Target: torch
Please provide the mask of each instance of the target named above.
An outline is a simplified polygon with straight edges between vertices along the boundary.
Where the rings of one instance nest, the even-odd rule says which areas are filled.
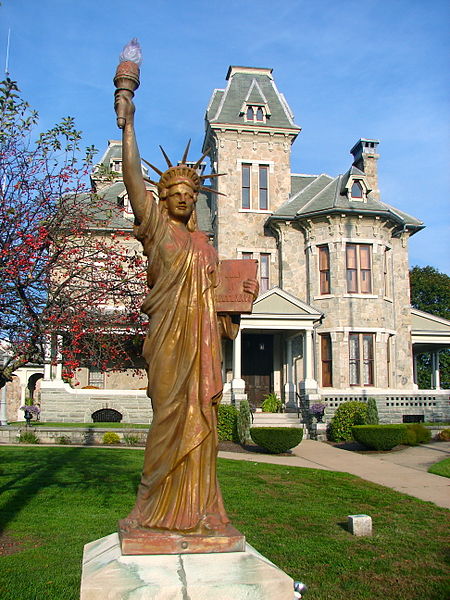
[[[139,77],[140,71],[139,67],[142,61],[142,55],[140,46],[137,38],[133,38],[124,48],[119,58],[119,64],[113,81],[116,88],[115,96],[120,91],[125,91],[129,93],[130,99],[133,98],[135,90],[139,87],[140,83]],[[124,129],[126,118],[119,114],[117,117],[117,124],[120,129]]]

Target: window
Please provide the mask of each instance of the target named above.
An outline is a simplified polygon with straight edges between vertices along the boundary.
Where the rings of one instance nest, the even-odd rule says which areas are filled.
[[[263,106],[257,105],[247,105],[245,113],[245,120],[248,122],[264,122],[266,114]]]
[[[268,210],[268,165],[260,165],[259,168],[259,210]]]
[[[250,209],[250,184],[251,164],[242,164],[242,209]]]
[[[260,293],[263,293],[269,289],[270,285],[270,253],[265,253],[241,252],[242,259],[257,259],[259,263],[259,279]]]
[[[330,334],[320,334],[321,344],[321,350],[322,372],[322,387],[332,387],[332,349],[331,338]]]
[[[320,284],[320,294],[330,294],[330,264],[329,249],[327,245],[319,246],[319,262]]]
[[[270,254],[268,253],[260,253],[260,292],[263,293],[269,289],[269,276]]]
[[[373,340],[373,334],[351,333],[349,336],[349,375],[350,385],[366,386],[370,386],[374,385],[374,363]]]
[[[88,385],[96,387],[102,389],[104,388],[104,373],[100,371],[100,369],[94,367],[90,367],[89,369],[88,378]]]
[[[358,293],[367,294],[372,293],[371,260],[371,249],[370,245],[360,244],[347,244],[346,249],[346,262],[347,284],[347,293]]]
[[[363,189],[361,183],[357,180],[355,180],[351,188],[351,198],[358,199],[362,199],[363,197]]]
[[[383,287],[384,297],[390,297],[390,291],[391,293],[390,284],[389,272],[390,256],[390,248],[385,248],[383,263]]]
[[[389,335],[387,341],[386,355],[387,369],[387,379],[388,387],[392,387],[392,364],[391,360],[392,352],[392,335]]]
[[[269,210],[269,164],[241,163],[241,208],[245,210],[265,211]],[[254,174],[254,180],[252,183],[252,170]]]

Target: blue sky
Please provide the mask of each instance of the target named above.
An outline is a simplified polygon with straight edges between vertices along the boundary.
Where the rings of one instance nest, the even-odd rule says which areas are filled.
[[[137,93],[137,128],[142,156],[157,164],[163,165],[157,145],[161,143],[172,157],[180,157],[188,138],[192,138],[192,156],[199,154],[203,137],[204,112],[213,89],[224,87],[229,64],[272,68],[276,84],[287,99],[302,130],[292,150],[292,172],[337,174],[346,171],[351,164],[349,150],[360,137],[380,139],[379,178],[383,200],[423,220],[428,227],[410,239],[410,265],[431,265],[450,274],[449,92],[448,73],[450,5],[446,0],[288,0],[259,0],[255,2],[203,0],[107,0],[3,0],[0,10],[0,61],[4,70],[8,27],[11,28],[9,67],[11,77],[17,80],[25,98],[40,112],[40,128],[50,127],[63,116],[72,115],[83,132],[86,145],[94,144],[103,153],[107,139],[118,139],[120,133],[115,124],[112,78],[124,43],[137,36],[143,48],[144,60],[141,70],[141,86]]]

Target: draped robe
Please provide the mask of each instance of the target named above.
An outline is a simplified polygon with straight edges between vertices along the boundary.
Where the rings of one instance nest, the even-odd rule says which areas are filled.
[[[216,285],[218,260],[216,251],[208,242],[207,236],[198,231],[190,232],[170,222],[150,196],[143,222],[135,230],[135,235],[141,242],[148,260],[148,282],[150,291],[141,309],[151,317],[143,351],[148,367],[148,396],[152,399],[153,419],[147,440],[143,471],[135,506],[129,517],[143,527],[184,531],[201,531],[223,528],[228,522],[216,476],[217,438],[217,407],[222,394],[221,353],[220,327],[215,309],[214,289]],[[236,334],[231,323],[225,319],[224,325],[230,338]]]

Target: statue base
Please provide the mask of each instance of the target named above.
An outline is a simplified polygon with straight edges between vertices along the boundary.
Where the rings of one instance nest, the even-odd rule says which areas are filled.
[[[85,545],[83,559],[80,600],[97,600],[104,598],[110,600],[122,600],[126,598],[133,598],[137,600],[170,600],[188,598],[192,600],[212,599],[217,600],[292,600],[294,593],[294,582],[289,576],[247,544],[244,552],[215,553],[211,554],[189,554],[146,556],[122,556],[117,534],[111,534]]]
[[[121,520],[119,524],[119,537],[122,555],[153,555],[176,554],[220,553],[245,551],[246,544],[245,537],[235,528],[229,524],[220,531],[213,531],[206,533],[182,533],[165,530],[156,530],[137,527],[130,527],[126,520]]]

